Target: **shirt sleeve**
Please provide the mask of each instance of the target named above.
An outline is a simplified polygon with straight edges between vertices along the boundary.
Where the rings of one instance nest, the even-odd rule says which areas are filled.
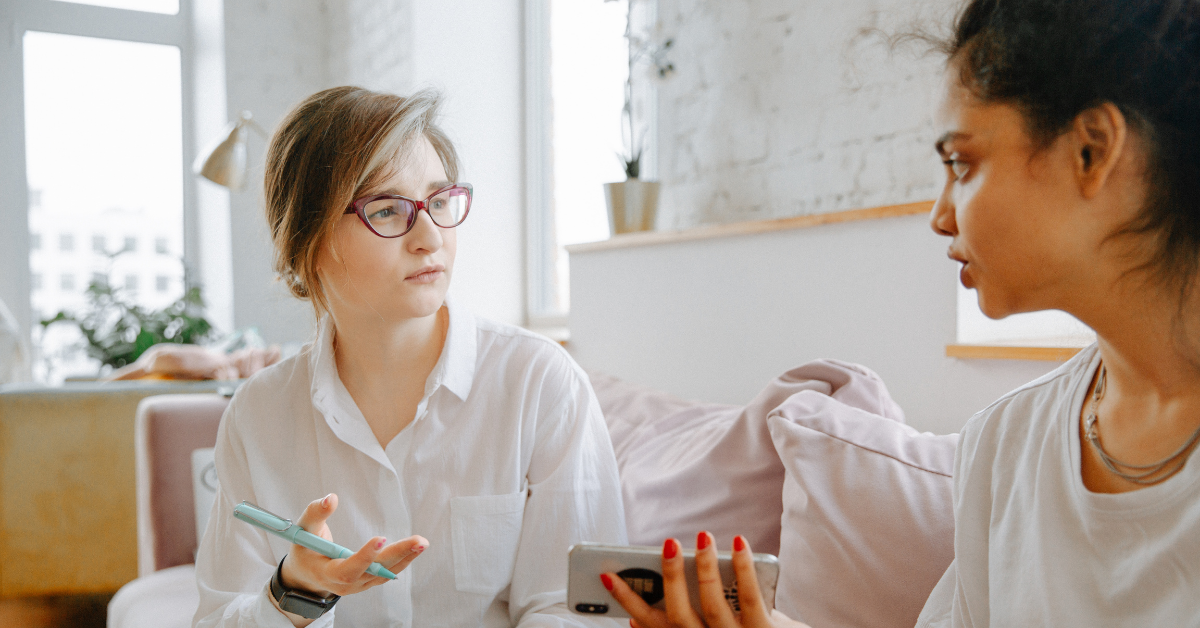
[[[193,628],[292,628],[292,622],[276,608],[269,596],[268,584],[277,566],[277,561],[267,541],[266,532],[233,518],[234,496],[250,501],[255,501],[246,449],[238,431],[237,418],[239,399],[235,395],[222,420],[215,451],[218,487],[208,525],[197,554],[196,575],[199,592],[199,605],[193,623]],[[310,624],[310,628],[326,628],[333,625],[335,608]]]
[[[563,354],[566,365],[554,370],[564,381],[551,387],[561,390],[556,403],[548,404],[549,412],[539,412],[535,441],[527,475],[529,488],[509,598],[510,619],[515,626],[525,627],[620,625],[613,620],[586,618],[570,612],[565,605],[569,546],[584,541],[627,544],[625,520],[615,457],[600,407],[585,375]]]

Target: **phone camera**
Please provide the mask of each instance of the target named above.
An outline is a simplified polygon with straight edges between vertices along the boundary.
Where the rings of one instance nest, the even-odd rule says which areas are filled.
[[[609,608],[607,604],[598,604],[580,603],[576,605],[575,610],[580,613],[597,614],[604,614],[608,612]]]

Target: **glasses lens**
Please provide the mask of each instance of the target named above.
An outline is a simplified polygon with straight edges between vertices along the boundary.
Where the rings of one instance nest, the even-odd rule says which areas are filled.
[[[444,191],[430,199],[427,203],[430,215],[436,224],[443,227],[451,227],[459,225],[465,217],[470,203],[470,196],[468,190],[462,187],[455,187]]]
[[[404,233],[407,229],[415,209],[411,202],[399,199],[379,199],[366,204],[364,208],[364,213],[372,228],[380,235],[387,237],[397,236]]]

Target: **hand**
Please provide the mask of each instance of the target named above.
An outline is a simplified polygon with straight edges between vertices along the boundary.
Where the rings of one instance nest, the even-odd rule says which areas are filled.
[[[412,536],[388,545],[383,537],[371,538],[359,551],[344,559],[332,559],[294,543],[283,563],[280,577],[285,587],[303,590],[324,597],[334,594],[341,596],[353,594],[386,583],[389,579],[365,573],[372,562],[378,562],[394,573],[399,573],[428,547],[429,541],[420,536]],[[337,495],[332,494],[310,503],[297,523],[307,531],[328,540],[333,540],[326,522],[337,508]]]
[[[794,621],[775,610],[768,614],[760,592],[751,549],[743,537],[739,536],[734,539],[733,562],[741,611],[740,619],[735,616],[726,599],[718,567],[718,560],[712,536],[705,531],[698,534],[695,559],[703,618],[695,612],[688,595],[684,564],[679,542],[670,538],[663,545],[662,571],[664,578],[665,612],[651,607],[615,573],[601,574],[602,582],[621,606],[631,615],[630,626],[634,628],[730,628],[741,627],[768,628],[809,628],[804,624]]]
[[[266,348],[248,348],[239,350],[227,355],[226,358],[232,367],[236,368],[239,378],[247,378],[264,368],[278,362],[281,356],[281,350],[277,345]]]

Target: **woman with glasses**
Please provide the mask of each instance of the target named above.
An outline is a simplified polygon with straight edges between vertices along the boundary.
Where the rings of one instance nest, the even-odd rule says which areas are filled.
[[[220,490],[197,558],[198,626],[329,626],[403,626],[552,626],[581,624],[565,607],[566,551],[579,541],[624,542],[624,518],[614,456],[602,416],[586,376],[556,343],[518,328],[477,318],[448,295],[457,245],[456,229],[472,212],[473,187],[460,181],[456,149],[436,124],[438,97],[426,91],[404,98],[344,86],[314,94],[289,114],[272,140],[266,167],[265,198],[279,273],[295,296],[311,301],[319,317],[317,337],[297,355],[265,370],[239,388],[223,418],[216,453]],[[234,519],[232,509],[244,500],[283,516],[297,516],[301,528],[358,551],[346,559],[331,559]],[[366,572],[372,562],[398,574],[393,582]]]

